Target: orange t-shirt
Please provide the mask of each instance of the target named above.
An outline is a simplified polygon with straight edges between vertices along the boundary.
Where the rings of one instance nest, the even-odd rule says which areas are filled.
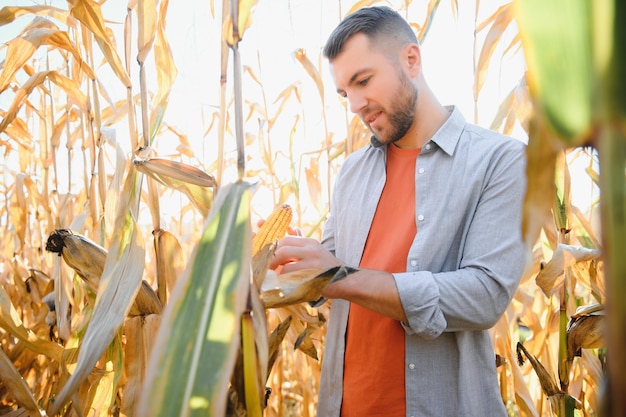
[[[375,313],[351,302],[347,328],[344,364],[343,398],[341,416],[346,417],[405,416],[405,332],[398,321]],[[421,149],[401,149],[391,144],[388,148],[386,175],[386,182],[375,213],[359,267],[390,272],[405,272],[408,253],[417,231],[415,220],[415,161]]]

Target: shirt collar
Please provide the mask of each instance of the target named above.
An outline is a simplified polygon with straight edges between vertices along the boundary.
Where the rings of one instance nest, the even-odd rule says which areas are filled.
[[[446,108],[450,113],[449,117],[433,136],[430,140],[433,142],[445,152],[449,155],[453,154],[461,135],[465,128],[466,122],[460,110],[455,106],[446,106]]]
[[[450,155],[452,155],[466,124],[464,117],[458,108],[453,105],[445,106],[450,113],[450,115],[441,127],[436,132],[429,142],[433,142],[445,152]],[[372,147],[382,149],[383,145],[376,137],[372,135],[370,141]]]

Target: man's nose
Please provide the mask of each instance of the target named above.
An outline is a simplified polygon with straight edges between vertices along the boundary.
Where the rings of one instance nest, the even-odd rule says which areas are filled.
[[[367,100],[363,94],[355,93],[350,93],[347,98],[349,103],[350,111],[353,113],[357,114],[361,112],[363,108],[365,108],[367,104]]]

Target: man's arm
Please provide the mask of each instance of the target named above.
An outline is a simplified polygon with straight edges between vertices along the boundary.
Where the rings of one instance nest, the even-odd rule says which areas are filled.
[[[368,269],[360,269],[359,271],[329,285],[325,289],[322,294],[326,298],[339,298],[356,303],[367,309],[400,321],[407,321],[394,278],[392,274],[386,272]],[[343,264],[315,239],[292,236],[287,236],[280,241],[270,268],[275,269],[282,265],[281,274],[309,268],[328,268]]]

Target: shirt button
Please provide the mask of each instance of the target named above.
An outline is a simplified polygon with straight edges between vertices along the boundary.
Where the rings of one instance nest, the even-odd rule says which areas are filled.
[[[429,150],[431,147],[431,146],[429,143],[425,145],[424,148],[425,150]]]
[[[411,260],[410,263],[410,265],[414,267],[417,266],[418,262],[415,260]]]
[[[419,174],[423,174],[425,172],[424,168],[419,168],[418,171]]]
[[[424,220],[424,216],[420,214],[420,215],[417,216],[418,221],[422,221]]]
[[[408,365],[409,369],[413,370],[414,368],[415,370],[415,364],[411,363]]]

